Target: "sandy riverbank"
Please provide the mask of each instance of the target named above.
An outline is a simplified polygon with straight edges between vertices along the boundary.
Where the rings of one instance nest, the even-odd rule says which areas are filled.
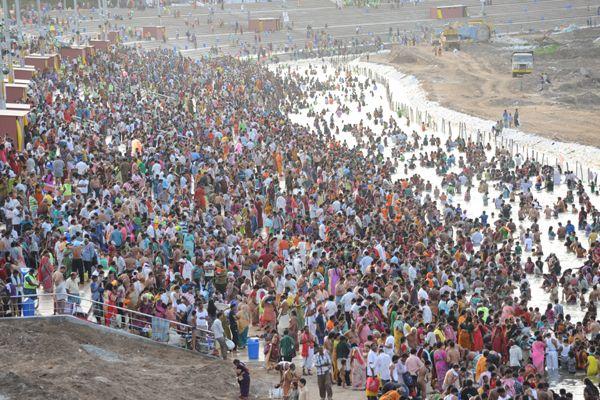
[[[505,108],[511,113],[518,107],[523,130],[551,139],[600,147],[600,137],[596,134],[600,121],[600,72],[600,45],[593,41],[600,36],[600,27],[555,35],[529,35],[500,39],[493,43],[464,44],[459,52],[444,52],[441,57],[435,56],[430,46],[396,48],[390,54],[371,57],[371,61],[394,66],[403,73],[414,75],[419,81],[431,100],[452,109],[491,120],[499,120]],[[510,59],[512,51],[521,48],[536,48],[534,74],[520,79],[511,77],[510,68]],[[543,72],[547,73],[552,84],[540,92],[539,75]]]

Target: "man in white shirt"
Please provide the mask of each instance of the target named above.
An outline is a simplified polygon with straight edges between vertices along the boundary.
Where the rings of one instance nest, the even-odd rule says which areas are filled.
[[[408,277],[411,283],[411,284],[415,281],[417,276],[417,272],[416,268],[412,265],[409,265],[407,272],[408,273]]]
[[[373,377],[377,375],[376,364],[376,362],[378,358],[377,349],[377,345],[373,343],[370,348],[367,358],[367,377]]]
[[[404,380],[404,375],[407,371],[407,370],[404,364],[408,356],[404,353],[401,357],[396,356],[393,358],[397,358],[396,362],[394,367],[392,376],[394,380],[402,389],[404,395],[407,396],[409,395],[409,389]]]
[[[303,268],[303,259],[300,255],[296,253],[296,250],[292,250],[294,255],[292,260],[293,270],[294,270],[293,275],[296,276],[300,276],[302,272]]]
[[[70,276],[66,281],[66,290],[69,295],[69,302],[79,304],[80,301],[79,296],[80,296],[78,275],[77,272],[73,271]]]
[[[433,324],[431,324],[427,326],[427,332],[428,332],[425,338],[425,342],[428,343],[431,347],[435,346],[438,340],[437,341],[437,336],[434,332],[434,328]]]
[[[83,179],[79,179],[77,183],[77,188],[78,192],[85,196],[87,195],[88,191],[89,181],[85,178],[81,178]]]
[[[79,161],[75,166],[76,170],[77,168],[77,174],[78,172],[79,176],[83,176],[87,171],[89,169],[88,165],[84,162],[83,161]]]
[[[9,209],[11,210],[17,207],[18,206],[20,206],[20,203],[16,196],[16,192],[13,192],[8,200],[6,200],[5,205],[5,209]]]
[[[521,367],[522,359],[523,361],[523,356],[522,349],[515,343],[510,347],[509,352],[509,366],[512,367]]]
[[[366,270],[371,264],[373,262],[373,258],[369,255],[367,250],[364,251],[364,255],[362,258],[359,263],[361,272],[364,274],[365,274]]]
[[[276,292],[278,294],[283,294],[286,284],[286,280],[282,275],[282,274],[279,270],[276,274],[275,282]]]
[[[14,231],[15,231],[19,233],[21,232],[20,225],[21,227],[22,215],[21,206],[19,205],[12,209],[12,212],[11,219]]]
[[[185,318],[187,316],[189,309],[189,302],[186,297],[182,297],[176,300],[176,305],[177,303],[176,310],[177,314]]]
[[[44,220],[46,221],[42,222],[41,226],[44,233],[44,237],[52,230],[53,226],[48,220]]]
[[[425,324],[428,324],[432,322],[432,313],[431,309],[427,304],[425,300],[421,300],[422,319]]]
[[[204,330],[204,331],[208,330],[208,323],[207,321],[208,317],[208,313],[204,307],[203,303],[199,303],[196,307],[194,311],[195,317],[195,326],[192,332],[192,348],[195,349],[196,347],[196,342],[198,335],[198,330]],[[205,334],[200,335],[204,336]]]
[[[224,336],[224,331],[221,320],[222,312],[218,310],[217,315],[212,325],[211,329],[214,335],[215,340],[219,343],[220,347],[220,352],[223,359],[226,360],[227,358],[227,347],[226,340]]]
[[[310,334],[314,337],[316,337],[316,310],[317,306],[313,298],[309,298],[308,302],[305,308],[305,324],[309,329]]]
[[[132,279],[133,282],[133,286],[134,290],[139,297],[139,295],[144,289],[145,288],[143,283],[138,279],[137,275],[137,271],[134,271]],[[97,275],[97,272],[95,270],[92,276],[95,272]]]
[[[343,306],[344,311],[346,320],[347,321],[350,326],[351,324],[351,317],[352,305],[352,301],[355,297],[355,295],[351,287],[348,287],[345,294],[341,297],[340,302]]]
[[[527,234],[524,239],[523,241],[524,243],[524,250],[527,252],[532,252],[533,242],[531,235]]]
[[[392,358],[395,352],[395,340],[393,334],[388,329],[388,336],[387,336],[385,341],[384,348],[385,353],[389,355]]]
[[[476,230],[476,231],[472,233],[471,237],[471,241],[474,246],[479,246],[482,242],[484,238],[484,237],[480,230]]]
[[[429,296],[427,291],[426,290],[426,284],[424,283],[420,289],[418,291],[418,297],[419,301],[423,300],[427,301],[429,300]]]
[[[325,303],[325,312],[327,319],[329,319],[334,316],[337,312],[337,306],[335,302],[335,297],[331,294],[328,299]]]
[[[382,382],[381,383],[383,386],[391,380],[391,374],[390,367],[392,364],[392,357],[384,351],[384,347],[380,347],[375,363],[375,369],[376,373],[380,378]]]
[[[193,264],[188,260],[184,258],[178,259],[178,263],[181,264],[182,276],[185,279],[193,280],[192,279]]]
[[[296,280],[292,278],[292,275],[288,273],[285,278],[285,288],[287,288],[292,295],[295,295],[297,291],[297,284]]]
[[[293,261],[289,261],[285,263],[284,269],[284,273],[287,278],[287,275],[295,276],[299,276],[300,274],[301,273],[297,273],[294,265]]]

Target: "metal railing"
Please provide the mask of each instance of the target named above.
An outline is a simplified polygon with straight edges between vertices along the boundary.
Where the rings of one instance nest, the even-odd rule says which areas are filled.
[[[352,59],[357,56],[376,53],[383,50],[390,50],[393,43],[385,42],[379,43],[367,43],[350,46],[340,46],[324,47],[312,49],[300,49],[293,51],[277,52],[266,58],[272,61],[295,61],[309,59],[325,58]]]
[[[61,297],[54,294],[37,294],[35,295],[23,295],[0,298],[0,317],[40,317],[56,315],[70,315],[85,321],[124,331],[154,340],[171,346],[194,350],[207,355],[212,355],[215,349],[215,343],[212,331],[196,328],[182,322],[171,320],[134,310],[102,302],[95,301],[84,297],[67,294]]]

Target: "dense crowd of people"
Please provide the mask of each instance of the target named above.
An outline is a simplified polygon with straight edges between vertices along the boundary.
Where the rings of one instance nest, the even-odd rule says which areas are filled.
[[[575,175],[479,142],[433,134],[425,125],[420,129],[407,128],[405,116],[385,115],[383,108],[373,108],[356,124],[346,118],[373,105],[378,84],[344,67],[273,68],[228,57],[203,61],[187,59],[168,50],[143,51],[121,47],[92,56],[85,62],[63,62],[60,69],[37,77],[24,151],[7,139],[0,146],[0,201],[4,226],[0,236],[0,272],[3,315],[17,315],[25,297],[51,293],[57,314],[72,310],[87,282],[95,304],[88,317],[106,325],[126,325],[127,310],[193,327],[194,335],[211,330],[221,357],[246,347],[250,328],[261,332],[267,369],[280,371],[283,397],[306,399],[306,380],[315,373],[321,399],[332,399],[333,384],[365,392],[367,399],[433,398],[454,399],[571,399],[572,394],[551,389],[548,378],[559,371],[597,376],[600,326],[596,313],[600,257],[598,212],[588,191]],[[531,306],[531,277],[538,275],[551,299],[546,309]],[[562,243],[578,264],[565,268],[555,249],[541,247],[545,239]],[[495,212],[475,215],[470,211],[471,189],[476,187],[483,204]],[[248,397],[249,373],[246,365],[235,360],[243,399]],[[562,304],[580,304],[586,315],[576,322]],[[131,330],[155,329],[153,319],[130,321]],[[584,386],[586,399],[598,398],[598,390],[589,379]],[[559,223],[554,236],[539,229],[541,224]],[[553,204],[543,209],[539,193],[553,195]],[[291,115],[303,115],[311,124],[295,123]]]

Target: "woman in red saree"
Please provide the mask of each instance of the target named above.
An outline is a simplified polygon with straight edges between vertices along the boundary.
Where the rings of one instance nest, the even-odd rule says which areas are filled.
[[[106,304],[105,319],[105,325],[110,326],[111,321],[113,317],[117,314],[116,303],[118,295],[117,292],[116,281],[109,291],[107,300]]]
[[[313,365],[315,339],[309,330],[308,326],[304,326],[303,331],[301,335],[300,342],[302,344],[301,351],[301,355],[303,359],[303,375],[311,375],[311,369]]]
[[[277,312],[275,304],[275,299],[273,295],[268,295],[263,298],[262,303],[263,313],[260,320],[260,325],[267,331],[271,331],[276,329],[277,321]]]
[[[502,325],[498,325],[493,329],[492,334],[492,349],[496,352],[502,355],[502,359],[505,361],[507,360],[508,352],[507,353],[508,345],[508,340],[506,334],[506,327],[503,323]]]
[[[38,269],[38,275],[39,281],[43,288],[45,293],[53,293],[53,288],[52,275],[54,272],[53,258],[51,258],[51,254],[47,251],[45,251],[40,261]]]
[[[486,332],[486,327],[482,324],[477,320],[476,320],[474,325],[473,336],[472,334],[473,339],[472,350],[477,352],[481,352],[482,351],[484,346],[484,342],[483,337]]]
[[[200,185],[199,184],[195,191],[194,196],[195,203],[198,208],[202,210],[206,210],[206,194],[204,188]]]

